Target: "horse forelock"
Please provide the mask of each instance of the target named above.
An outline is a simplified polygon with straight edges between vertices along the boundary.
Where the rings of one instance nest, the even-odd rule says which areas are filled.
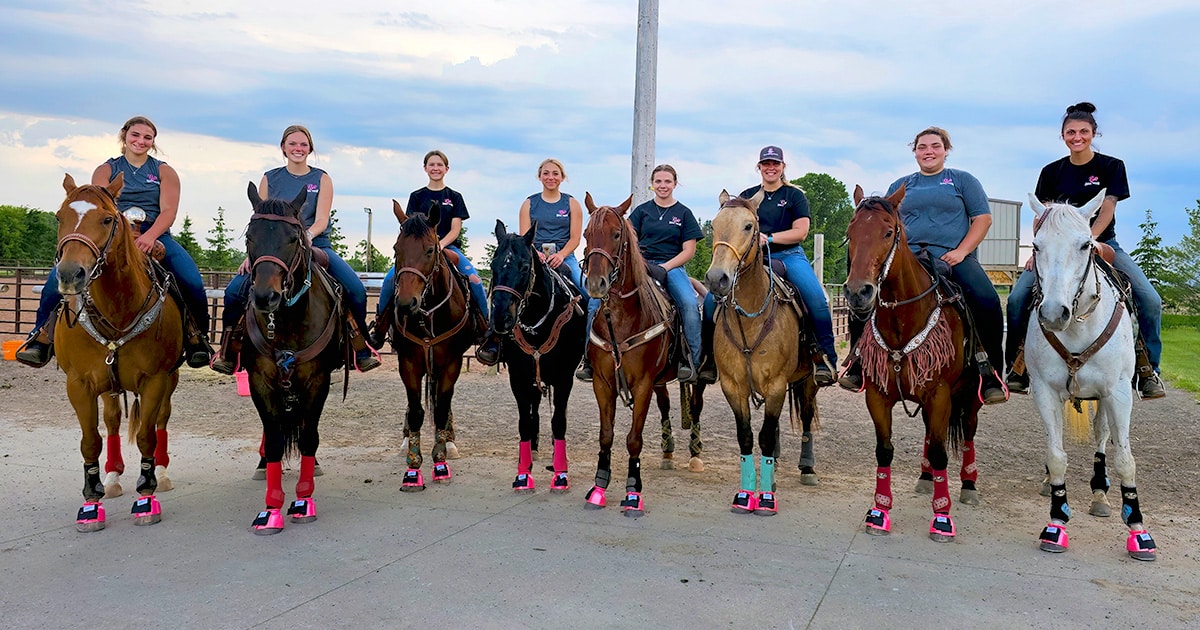
[[[253,208],[253,213],[258,214],[280,216],[295,216],[295,210],[289,201],[277,199],[264,199],[257,207]]]
[[[128,261],[134,264],[142,264],[141,257],[132,238],[128,222],[116,206],[116,200],[105,187],[89,184],[78,187],[68,194],[61,205],[59,213],[69,210],[73,216],[60,217],[60,241],[63,236],[62,229],[67,228],[66,234],[80,231],[85,218],[89,216],[113,216],[119,224],[114,232],[108,255],[115,261]],[[95,243],[97,247],[104,248],[108,238],[108,230],[97,228],[96,234],[88,235]]]
[[[427,215],[419,212],[414,212],[407,214],[408,218],[400,225],[400,236],[407,237],[424,237],[428,235],[432,228]]]
[[[1046,209],[1038,223],[1038,232],[1049,228],[1054,233],[1064,234],[1075,232],[1085,232],[1090,233],[1089,219],[1079,212],[1077,208],[1068,204],[1058,203],[1046,204]]]

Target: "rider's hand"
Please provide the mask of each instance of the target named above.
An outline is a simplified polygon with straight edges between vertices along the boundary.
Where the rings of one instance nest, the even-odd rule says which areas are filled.
[[[941,256],[940,259],[946,262],[953,267],[961,262],[965,259],[965,255],[957,249],[949,251]]]
[[[238,275],[245,275],[249,273],[250,267],[250,262],[247,256],[239,266],[237,272]]]
[[[564,256],[562,252],[557,252],[545,258],[545,262],[553,269],[557,269],[563,262]]]
[[[146,234],[143,234],[138,236],[135,242],[136,247],[142,252],[148,255],[152,253],[154,245],[158,240]]]
[[[1031,255],[1026,261],[1024,267],[1024,271],[1031,271],[1033,267],[1034,261],[1034,257]]]

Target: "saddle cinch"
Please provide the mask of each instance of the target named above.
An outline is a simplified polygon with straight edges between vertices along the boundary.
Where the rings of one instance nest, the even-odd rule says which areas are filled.
[[[679,306],[666,288],[667,284],[667,271],[660,265],[646,261],[646,268],[648,273],[657,285],[659,289],[673,307],[673,315],[671,325],[672,339],[668,352],[669,362],[674,365],[686,364],[690,365],[691,355],[683,328],[682,314]],[[700,366],[693,366],[693,369],[698,370]]]

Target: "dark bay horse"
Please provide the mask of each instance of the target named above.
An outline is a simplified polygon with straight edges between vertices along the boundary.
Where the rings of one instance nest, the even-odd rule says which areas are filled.
[[[903,186],[889,197],[865,197],[859,185],[853,194],[856,209],[848,229],[850,268],[844,288],[850,308],[861,319],[868,319],[867,330],[854,350],[862,359],[867,406],[875,426],[877,468],[874,507],[868,511],[865,524],[868,534],[890,533],[892,442],[892,409],[897,402],[913,401],[918,404],[925,427],[925,457],[932,476],[933,512],[929,537],[938,542],[951,542],[957,533],[950,515],[951,503],[947,481],[948,449],[961,449],[961,502],[978,505],[974,440],[981,404],[971,383],[974,376],[967,367],[964,320],[909,248],[899,210],[905,191]]]
[[[492,274],[491,313],[493,331],[503,337],[502,359],[507,364],[511,389],[518,405],[519,442],[517,475],[512,488],[518,492],[532,492],[536,487],[531,473],[533,444],[539,429],[538,411],[543,395],[552,396],[553,472],[550,489],[553,493],[569,490],[566,438],[567,406],[575,379],[573,373],[584,352],[587,316],[580,294],[573,281],[545,265],[535,251],[533,241],[537,222],[524,234],[508,233],[503,223],[497,219],[495,231],[497,246],[491,265]]]
[[[732,502],[733,511],[769,515],[777,513],[775,462],[779,454],[779,420],[786,396],[789,400],[793,427],[798,415],[803,431],[801,462],[802,484],[816,485],[812,437],[816,414],[816,384],[810,345],[802,341],[803,317],[796,292],[785,287],[782,279],[763,263],[757,210],[762,200],[762,192],[751,199],[732,197],[725,190],[719,195],[720,208],[713,222],[713,258],[706,275],[706,284],[717,299],[713,348],[722,390],[736,418],[741,463],[741,485]],[[757,476],[750,405],[765,406],[758,441],[762,456],[761,479]]]
[[[80,532],[103,530],[107,518],[101,500],[106,494],[98,463],[103,444],[98,430],[97,398],[102,396],[110,462],[120,462],[121,396],[133,392],[129,439],[136,442],[142,457],[137,488],[139,495],[132,508],[135,525],[148,525],[161,521],[161,507],[155,496],[160,474],[165,480],[166,452],[166,423],[171,411],[170,398],[177,385],[183,345],[181,313],[176,302],[168,297],[170,276],[157,276],[147,257],[136,248],[129,222],[118,212],[115,201],[124,183],[120,174],[105,187],[93,185],[77,186],[69,174],[62,181],[66,196],[58,212],[58,244],[56,262],[60,291],[66,298],[68,306],[60,311],[54,337],[59,365],[67,376],[67,396],[77,416],[83,435],[80,448],[84,461],[84,504],[78,513],[76,527]]]
[[[640,458],[643,442],[642,434],[650,402],[656,390],[665,391],[665,384],[675,378],[676,365],[671,356],[673,310],[664,291],[659,289],[648,273],[645,260],[639,251],[636,234],[624,216],[632,203],[630,197],[617,207],[597,207],[590,194],[584,196],[590,218],[584,232],[587,244],[583,266],[586,276],[585,288],[592,298],[602,300],[589,335],[588,350],[594,372],[593,386],[601,421],[599,456],[595,484],[584,497],[588,506],[598,508],[606,506],[605,492],[611,479],[611,457],[617,396],[627,391],[632,409],[632,425],[627,436],[627,448],[629,455],[626,491],[620,505],[626,516],[641,516],[644,512]],[[700,407],[692,403],[691,408],[695,414]],[[702,387],[691,390],[702,396]]]
[[[251,266],[250,308],[246,320],[246,334],[251,343],[243,347],[241,364],[248,368],[252,400],[262,420],[266,478],[265,507],[251,523],[255,534],[275,534],[284,528],[282,473],[281,461],[287,452],[300,451],[300,473],[295,489],[296,497],[285,513],[295,524],[316,520],[316,508],[313,500],[315,456],[319,443],[318,425],[330,388],[330,372],[345,364],[344,320],[339,286],[314,262],[313,251],[300,215],[306,194],[304,190],[293,200],[262,199],[254,183],[248,184],[248,197],[254,210],[246,230],[246,250]]]
[[[432,413],[436,432],[431,455],[433,459],[433,481],[440,483],[450,483],[452,474],[446,461],[449,447],[453,442],[452,399],[462,364],[462,356],[482,332],[472,321],[468,289],[438,245],[436,227],[440,219],[440,206],[431,203],[424,213],[413,210],[405,214],[398,201],[393,200],[395,214],[401,221],[400,231],[394,246],[396,272],[395,277],[394,320],[386,323],[399,360],[399,372],[407,393],[407,409],[403,434],[407,442],[407,469],[402,482],[401,491],[422,491],[425,487],[422,474],[421,431],[427,406]]]

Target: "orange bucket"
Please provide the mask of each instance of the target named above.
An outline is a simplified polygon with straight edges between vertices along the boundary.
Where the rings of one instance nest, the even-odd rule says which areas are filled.
[[[12,340],[10,341],[4,341],[2,345],[4,360],[10,361],[15,360],[17,351],[24,342],[21,340]]]
[[[237,384],[237,391],[240,396],[250,396],[250,389],[248,371],[242,370],[235,373]]]

